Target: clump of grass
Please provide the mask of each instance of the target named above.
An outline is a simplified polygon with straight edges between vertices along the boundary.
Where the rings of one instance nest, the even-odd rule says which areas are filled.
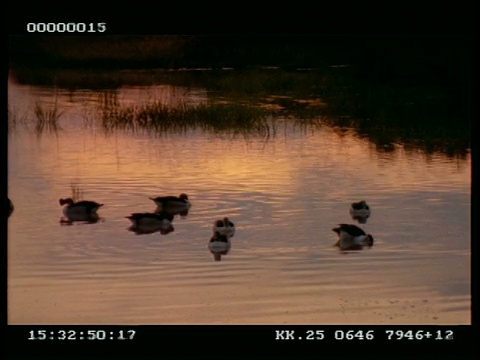
[[[270,128],[267,118],[267,112],[262,108],[235,103],[220,104],[210,103],[195,105],[187,105],[183,104],[172,107],[157,101],[139,106],[132,106],[124,107],[116,106],[103,108],[101,115],[103,128],[108,132],[117,129],[130,130],[134,132],[144,130],[158,134],[173,133],[183,133],[190,129],[199,129],[216,133],[244,134],[255,134],[263,136],[268,136]]]
[[[58,123],[59,118],[63,115],[63,111],[58,108],[56,99],[54,103],[50,108],[45,108],[37,102],[34,109],[35,120],[35,131],[37,135],[41,135],[45,131],[57,134],[61,128]]]

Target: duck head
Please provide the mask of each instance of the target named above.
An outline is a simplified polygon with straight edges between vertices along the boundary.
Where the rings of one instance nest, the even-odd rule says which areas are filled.
[[[64,198],[60,199],[59,200],[59,204],[62,205],[68,204],[69,205],[73,204],[74,202],[72,198],[68,198],[62,199]]]

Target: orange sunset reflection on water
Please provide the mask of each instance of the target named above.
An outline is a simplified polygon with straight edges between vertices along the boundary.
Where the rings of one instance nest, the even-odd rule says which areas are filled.
[[[298,127],[289,119],[277,118],[279,132],[269,138],[258,136],[187,129],[184,133],[166,132],[160,136],[145,132],[115,131],[105,134],[94,118],[86,127],[81,120],[85,109],[92,111],[97,103],[77,101],[76,94],[70,94],[70,108],[60,120],[61,132],[38,134],[20,126],[9,134],[9,195],[16,207],[8,226],[8,320],[10,324],[405,324],[470,324],[470,154],[458,159],[439,153],[426,154],[418,149],[407,150],[400,144],[391,152],[380,151],[366,139],[360,138],[351,131],[342,132],[325,125]],[[187,193],[192,204],[188,215],[174,217],[172,233],[137,235],[127,230],[130,222],[124,217],[134,212],[152,212],[156,207],[148,196],[177,195]],[[353,253],[341,253],[333,245],[338,238],[331,228],[340,223],[355,223],[349,214],[350,203],[364,199],[371,205],[372,215],[362,227],[375,237],[373,248]],[[61,225],[62,208],[57,200],[71,195],[74,187],[84,198],[106,204],[97,212],[102,220],[92,224]],[[227,215],[236,225],[231,250],[216,262],[207,247],[214,221]],[[12,104],[17,110],[23,95],[27,104],[33,103],[40,89],[23,90],[12,85]],[[168,90],[171,97],[173,93],[201,101],[200,90],[188,93],[185,89]],[[131,99],[144,93],[138,89],[124,89],[119,99]],[[58,103],[67,101],[63,93]]]

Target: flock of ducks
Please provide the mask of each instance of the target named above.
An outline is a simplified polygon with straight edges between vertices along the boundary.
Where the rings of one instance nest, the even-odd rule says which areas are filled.
[[[129,230],[137,234],[150,234],[156,232],[163,234],[167,234],[175,230],[172,224],[175,214],[183,217],[187,215],[191,205],[187,194],[183,193],[178,196],[171,196],[149,197],[155,204],[156,208],[154,212],[137,212],[125,217],[132,222]],[[63,209],[63,213],[65,217],[61,219],[61,223],[71,224],[75,221],[97,222],[99,218],[97,211],[103,204],[92,201],[82,201],[74,202],[72,198],[59,199],[59,205],[65,205]],[[216,261],[220,261],[222,255],[226,255],[229,251],[231,247],[231,238],[235,232],[235,225],[226,216],[225,218],[215,221],[213,225],[213,235],[208,244],[208,248],[213,255]]]
[[[172,196],[150,197],[157,207],[154,212],[137,212],[125,217],[132,223],[129,229],[137,234],[148,234],[156,232],[167,234],[173,230],[172,222],[175,215],[186,216],[191,206],[187,193],[182,193],[178,197]],[[94,201],[83,200],[75,202],[72,198],[59,199],[59,204],[64,206],[63,213],[65,217],[61,219],[61,223],[71,224],[76,221],[88,222],[92,223],[100,220],[96,210],[105,205]],[[358,226],[351,224],[338,224],[338,226],[332,229],[338,236],[338,240],[334,245],[342,251],[359,250],[373,245],[373,237]],[[216,220],[213,225],[213,234],[207,246],[217,262],[221,259],[221,255],[227,254],[231,247],[231,239],[235,233],[235,224],[225,217],[222,219]],[[369,205],[363,200],[351,203],[349,211],[352,218],[364,225],[371,214]],[[12,201],[8,197],[8,217],[12,214],[14,209]]]

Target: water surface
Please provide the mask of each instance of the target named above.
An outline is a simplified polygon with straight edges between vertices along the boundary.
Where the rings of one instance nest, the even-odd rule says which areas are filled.
[[[16,117],[15,126],[10,126],[8,149],[9,163],[9,196],[16,207],[8,222],[8,324],[459,324],[470,324],[470,154],[458,158],[438,152],[429,153],[397,144],[387,152],[351,131],[320,124],[299,127],[290,117],[274,117],[278,132],[267,139],[262,136],[209,132],[198,129],[160,135],[144,132],[115,131],[105,134],[98,122],[98,110],[109,97],[105,91],[84,89],[71,90],[23,85],[9,82],[9,109]],[[137,235],[127,230],[130,222],[124,217],[133,212],[153,211],[155,207],[149,196],[172,195],[187,193],[193,206],[187,216],[173,219],[174,231],[168,234]],[[116,88],[114,98],[120,105],[139,104],[158,99],[171,107],[178,103],[201,104],[209,99],[206,89],[163,85]],[[333,246],[337,235],[330,229],[339,223],[356,223],[347,212],[351,201],[367,200],[373,214],[362,227],[376,239],[373,248],[343,254]],[[72,186],[80,190],[83,198],[106,204],[99,211],[101,220],[94,224],[61,225],[62,209],[57,199],[72,196]],[[238,227],[229,253],[216,262],[206,246],[212,234],[212,222],[227,215]],[[36,104],[47,107],[55,103],[63,111],[57,122],[61,130],[36,133],[31,125]]]

